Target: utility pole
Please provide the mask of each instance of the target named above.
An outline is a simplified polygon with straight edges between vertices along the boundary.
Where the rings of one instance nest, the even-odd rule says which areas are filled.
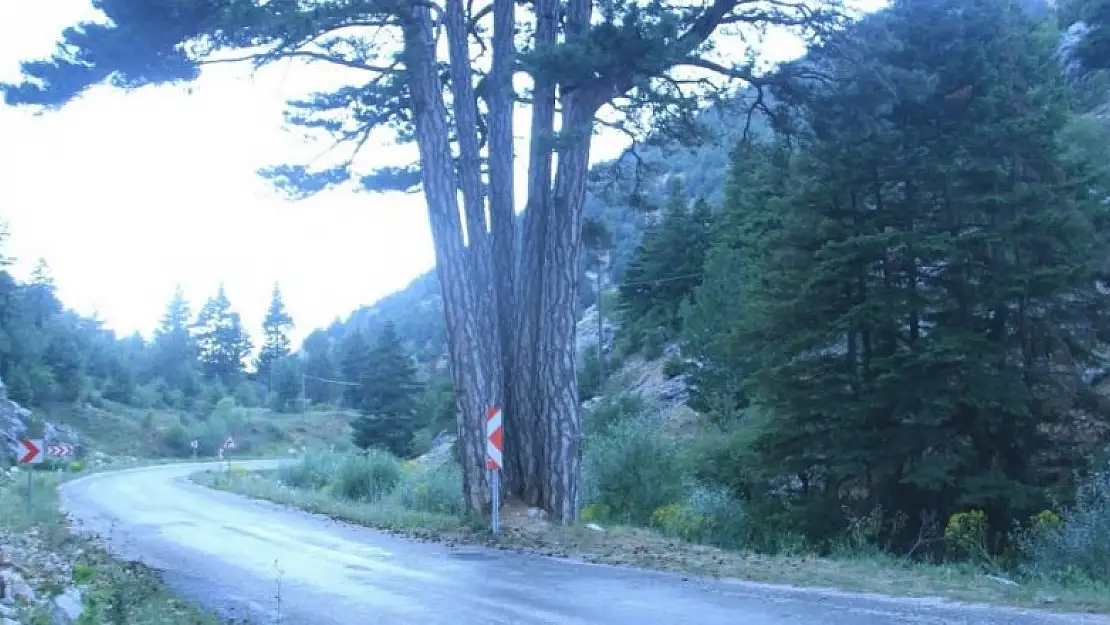
[[[596,275],[597,302],[598,324],[597,328],[598,332],[598,342],[599,392],[603,389],[605,380],[605,356],[603,332],[604,327],[603,306],[603,279],[602,275],[608,259],[608,251],[598,251],[598,263]]]

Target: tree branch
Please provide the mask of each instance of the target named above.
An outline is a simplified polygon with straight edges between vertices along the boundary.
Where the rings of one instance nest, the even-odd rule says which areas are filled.
[[[316,61],[327,62],[355,69],[382,73],[399,74],[404,70],[397,68],[397,62],[389,66],[378,66],[318,52],[303,50],[290,50],[281,53],[268,52],[225,58],[201,60],[197,64],[208,65],[230,63],[253,62],[260,64],[288,58],[305,58]]]

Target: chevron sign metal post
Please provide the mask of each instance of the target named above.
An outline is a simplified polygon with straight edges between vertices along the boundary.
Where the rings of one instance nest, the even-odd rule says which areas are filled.
[[[486,444],[487,468],[489,472],[489,479],[491,494],[491,513],[492,533],[496,536],[499,532],[500,495],[500,472],[502,468],[503,431],[501,408],[490,407],[487,412],[486,427]]]

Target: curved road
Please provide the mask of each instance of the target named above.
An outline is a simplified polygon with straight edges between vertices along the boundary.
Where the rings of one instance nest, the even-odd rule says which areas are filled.
[[[544,625],[791,625],[969,624],[1000,625],[1110,625],[1110,618],[1056,615],[961,606],[930,600],[900,600],[846,593],[794,589],[731,581],[708,580],[474,548],[454,548],[408,540],[198,486],[187,480],[189,474],[213,465],[193,464],[164,466],[97,474],[67,483],[62,487],[62,503],[81,531],[96,533],[109,540],[116,555],[140,560],[164,572],[165,582],[183,595],[228,617],[259,623],[322,625],[482,625],[487,624]],[[237,464],[259,468],[274,465],[274,460]]]

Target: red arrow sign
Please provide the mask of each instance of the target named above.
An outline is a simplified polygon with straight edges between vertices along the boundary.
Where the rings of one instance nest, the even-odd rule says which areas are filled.
[[[41,455],[41,449],[43,445],[42,441],[36,441],[28,439],[21,439],[19,442],[22,450],[18,452],[19,464],[32,464],[41,463],[43,459]]]

